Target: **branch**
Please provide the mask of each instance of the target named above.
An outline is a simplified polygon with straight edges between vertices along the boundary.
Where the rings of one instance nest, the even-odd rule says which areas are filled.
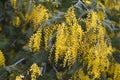
[[[12,65],[6,67],[6,71],[7,69],[10,73],[11,70],[10,69],[11,67],[15,67],[16,65],[20,63],[24,60],[26,59],[24,58],[23,58],[19,60]]]
[[[26,59],[24,58],[21,59],[17,61],[17,62],[13,64],[15,66],[20,63],[24,60]]]

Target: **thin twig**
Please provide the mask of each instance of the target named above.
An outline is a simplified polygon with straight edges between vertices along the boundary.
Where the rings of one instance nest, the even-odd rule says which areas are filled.
[[[23,58],[19,60],[13,64],[5,68],[7,68],[14,67],[18,64],[25,60],[25,58]]]
[[[17,61],[17,62],[13,64],[15,66],[20,63],[24,60],[26,59],[24,58],[21,59]]]

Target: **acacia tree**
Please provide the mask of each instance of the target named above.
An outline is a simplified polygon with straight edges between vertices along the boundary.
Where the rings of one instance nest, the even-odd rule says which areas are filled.
[[[109,18],[109,11],[115,10],[119,17],[120,1],[116,0],[111,0],[112,4],[110,4],[108,0],[50,0],[14,0],[6,1],[2,0],[0,3],[0,22],[1,38],[3,39],[0,44],[1,51],[0,52],[0,80],[8,80],[6,79],[14,80],[36,80],[34,79],[42,80],[46,79],[47,80],[120,80],[120,65],[113,56],[113,52],[115,52],[114,47],[113,49],[109,35],[117,30],[115,27],[119,27],[119,22],[114,20],[112,22]],[[119,48],[116,48],[116,51],[119,52]],[[113,22],[116,24],[114,26]]]

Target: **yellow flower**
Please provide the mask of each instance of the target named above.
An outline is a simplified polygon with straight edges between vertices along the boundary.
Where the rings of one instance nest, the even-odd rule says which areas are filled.
[[[35,52],[39,50],[40,49],[41,41],[42,34],[41,31],[42,33],[42,28],[39,28],[37,32],[31,36],[28,46],[29,46],[30,51]]]
[[[17,75],[15,80],[23,80],[24,76],[23,75],[19,75],[18,77]]]
[[[35,63],[31,65],[33,66],[30,67],[30,72],[27,73],[31,73],[31,80],[35,80],[38,76],[42,76],[42,73],[40,71],[40,67],[37,67],[39,66]]]
[[[4,67],[5,65],[5,58],[1,50],[0,51],[0,68],[1,66]]]
[[[63,23],[63,24],[58,26],[56,38],[55,48],[56,46],[55,57],[55,61],[57,64],[58,60],[58,59],[62,58],[64,56],[64,52],[66,52],[67,48],[66,42],[67,40],[67,26],[66,28],[65,23]]]
[[[63,59],[63,67],[69,66],[70,67],[76,60],[76,59],[78,52],[79,46],[80,48],[79,43],[81,42],[82,38],[83,32],[80,25],[79,25],[75,16],[74,9],[72,6],[71,8],[69,8],[65,16],[66,20],[66,22],[70,25],[68,25],[64,23],[63,23],[59,25],[58,25],[56,38],[55,49],[55,60],[56,64],[57,64],[59,60]]]
[[[49,40],[51,40],[53,32],[51,28],[48,26],[46,27],[44,27],[44,38],[45,50],[49,49],[48,48],[49,42]]]
[[[33,23],[34,28],[43,22],[48,20],[49,14],[48,16],[47,9],[45,7],[40,4],[38,6],[34,5],[33,8],[32,12],[30,14],[26,14],[25,18],[26,16],[26,19],[27,23],[29,21]]]
[[[102,71],[103,73],[107,71],[109,67],[110,63],[108,57],[108,55],[111,55],[112,49],[111,45],[107,45],[110,43],[106,42],[104,28],[101,23],[100,20],[104,19],[105,18],[100,18],[103,16],[99,16],[99,11],[98,13],[94,11],[90,11],[88,14],[86,19],[80,19],[80,22],[82,22],[86,24],[86,30],[84,32],[81,45],[80,43],[80,47],[79,49],[81,53],[82,51],[82,58],[84,59],[83,61],[87,62],[88,67],[87,65],[88,74],[91,75],[91,74],[94,75],[93,78],[94,79],[98,78],[98,76],[99,78]],[[81,59],[80,60],[81,62]]]
[[[70,7],[65,15],[66,21],[69,25],[71,25],[75,22],[77,22],[77,21],[74,10],[76,9],[74,7]]]

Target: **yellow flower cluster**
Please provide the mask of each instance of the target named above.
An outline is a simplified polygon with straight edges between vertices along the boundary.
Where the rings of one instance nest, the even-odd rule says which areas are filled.
[[[106,39],[105,40],[105,35],[104,28],[101,23],[100,20],[104,20],[105,18],[104,13],[100,11],[101,12],[90,11],[88,14],[86,19],[80,19],[80,22],[86,23],[85,24],[84,32],[81,26],[79,25],[78,20],[75,15],[74,10],[75,10],[72,6],[71,9],[70,7],[65,15],[65,22],[58,24],[52,25],[51,27],[47,26],[39,29],[30,39],[29,46],[31,50],[32,51],[34,52],[39,50],[40,48],[41,36],[42,30],[43,28],[44,42],[46,51],[48,48],[50,38],[51,40],[54,32],[56,35],[55,39],[56,39],[55,43],[52,47],[50,51],[50,54],[49,59],[53,60],[54,59],[56,64],[58,64],[58,62],[62,60],[62,66],[64,67],[68,66],[70,68],[75,62],[78,56],[79,61],[82,62],[80,61],[87,63],[87,70],[88,70],[87,74],[89,75],[93,75],[93,79],[100,77],[101,72],[105,73],[108,69],[110,64],[108,59],[108,55],[111,55],[112,48],[110,44],[109,46],[108,43]],[[84,71],[79,70],[81,71],[77,73],[79,73],[83,74],[84,77],[89,80],[89,77],[84,74]],[[55,57],[53,59],[53,53]],[[101,14],[101,16],[98,15]],[[82,80],[82,77],[81,78]]]
[[[91,74],[95,76],[93,78],[95,79],[99,77],[101,72],[103,72],[107,71],[110,64],[108,59],[108,55],[112,55],[111,54],[112,49],[110,45],[108,47],[108,43],[106,42],[104,28],[103,28],[97,13],[92,11],[88,14],[88,17],[84,20],[80,20],[86,23],[86,30],[83,37],[83,47],[82,44],[80,50],[84,53],[83,56],[84,61],[87,62],[88,66],[87,65],[88,70],[88,74]]]
[[[0,51],[0,67],[4,67],[5,65],[5,58],[1,50]]]
[[[77,54],[79,47],[79,43],[81,42],[82,38],[83,32],[81,28],[81,26],[79,26],[76,18],[74,12],[74,8],[72,7],[73,8],[69,8],[68,11],[65,16],[66,17],[66,21],[69,25],[68,27],[67,24],[63,23],[58,26],[57,31],[56,39],[55,48],[55,61],[57,64],[58,60],[64,59],[63,60],[63,67],[68,66],[70,67],[73,63],[74,65],[75,59],[76,61]]]
[[[42,76],[42,73],[40,71],[40,67],[37,67],[39,66],[35,63],[33,64],[31,65],[33,66],[31,66],[29,71],[28,74],[30,73],[31,75],[31,80],[35,80],[38,76]]]
[[[34,5],[33,7],[33,11],[29,14],[26,14],[25,18],[26,16],[26,21],[28,21],[32,22],[34,27],[38,26],[40,24],[45,21],[47,21],[49,16],[47,12],[47,9],[43,6],[40,4],[38,6]]]
[[[13,26],[18,27],[19,27],[19,26],[21,22],[19,17],[18,16],[15,18],[16,19],[12,21]]]
[[[13,8],[16,8],[16,2],[18,1],[14,0],[10,0],[11,4]]]
[[[37,32],[31,36],[28,46],[29,46],[30,51],[35,52],[39,50],[40,48],[42,35],[42,28],[39,28]]]
[[[54,28],[52,27],[47,26],[45,27],[44,27],[43,31],[44,29],[44,38],[45,50],[49,49],[48,48],[49,42],[49,40],[51,40],[53,32],[54,32]],[[54,26],[54,25],[53,24],[53,26]]]
[[[55,54],[55,61],[57,64],[58,60],[58,59],[63,58],[65,51],[66,53],[67,47],[67,43],[66,45],[68,35],[67,30],[67,26],[66,28],[65,23],[63,23],[63,24],[58,26],[56,38],[55,49],[56,47]]]
[[[57,24],[53,24],[51,28],[51,26],[48,26],[44,27],[43,32],[44,30],[43,34],[44,32],[44,38],[45,50],[47,50],[48,49],[49,41],[50,40],[52,39],[52,36],[57,29]]]
[[[46,51],[48,48],[48,42],[50,38],[52,35],[52,31],[48,26],[44,28],[44,34],[45,38],[44,36],[45,49]]]
[[[52,27],[48,26],[42,27],[44,28],[40,27],[36,33],[32,35],[29,41],[29,44],[28,44],[30,51],[35,52],[39,50],[41,46],[40,47],[41,44],[42,38],[42,30],[44,34],[43,35],[44,35],[43,40],[44,38],[45,50],[47,50],[49,45],[49,40],[53,39],[52,38],[53,33],[54,34],[57,29],[57,24],[53,24]]]
[[[69,25],[75,24],[73,23],[75,22],[76,24],[77,21],[74,10],[76,9],[74,7],[70,7],[65,15],[66,21]]]
[[[97,13],[93,11],[91,11],[88,15],[88,23],[90,24],[85,23],[88,24],[85,26],[89,28],[87,28],[88,30],[92,28],[95,29],[96,29],[97,25],[98,17]]]
[[[23,80],[24,76],[23,75],[19,75],[18,77],[17,75],[15,80]]]

